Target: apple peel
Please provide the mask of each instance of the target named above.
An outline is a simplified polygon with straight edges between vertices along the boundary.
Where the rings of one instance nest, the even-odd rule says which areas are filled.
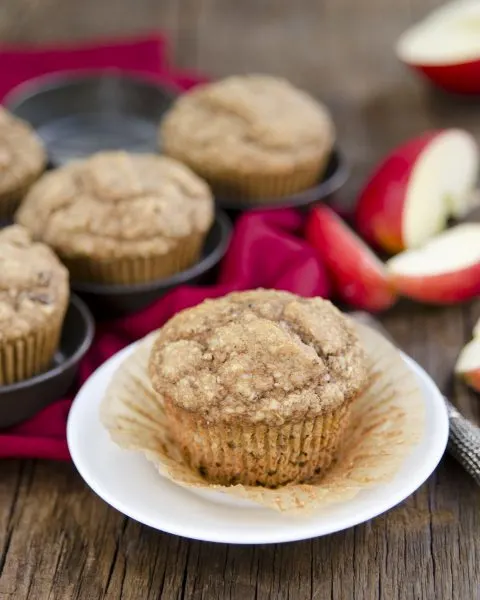
[[[373,312],[382,311],[393,305],[397,297],[388,277],[384,265],[371,250],[348,226],[342,219],[326,206],[317,206],[311,211],[306,228],[306,239],[319,253],[328,271],[338,295],[343,301],[356,308]]]
[[[480,3],[476,0],[456,0],[431,12],[427,17],[407,30],[400,36],[395,49],[398,58],[407,65],[426,77],[436,85],[448,91],[466,94],[476,94],[480,92]]]

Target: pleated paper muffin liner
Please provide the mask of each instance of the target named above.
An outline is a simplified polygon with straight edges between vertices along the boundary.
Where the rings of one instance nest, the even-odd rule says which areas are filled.
[[[170,435],[181,451],[189,466],[203,475],[209,482],[224,485],[241,483],[245,485],[262,485],[268,487],[276,487],[294,482],[309,480],[324,471],[330,466],[349,417],[351,403],[347,403],[324,415],[298,423],[290,423],[276,427],[259,424],[222,424],[208,423],[197,415],[173,405],[166,399],[164,407],[170,427]]]
[[[194,170],[210,184],[215,195],[221,203],[222,199],[252,205],[273,203],[277,200],[309,188],[315,185],[324,172],[328,163],[329,153],[324,154],[326,155],[301,166],[291,173],[271,175],[262,173],[246,174],[241,172],[209,170],[208,167],[195,165]]]
[[[161,255],[141,257],[123,257],[115,259],[103,260],[93,257],[71,257],[60,255],[62,260],[69,270],[72,281],[108,284],[118,284],[131,285],[145,283],[174,275],[190,267],[200,258],[203,247],[205,236],[197,233],[179,242],[170,252]]]
[[[155,333],[144,339],[122,364],[114,375],[101,405],[101,419],[113,439],[120,447],[142,452],[156,467],[161,475],[180,485],[190,489],[219,491],[232,496],[239,497],[278,511],[306,513],[330,504],[343,502],[355,496],[363,489],[391,480],[422,437],[425,424],[425,407],[423,398],[414,373],[408,368],[397,350],[379,334],[366,326],[357,324],[359,335],[368,357],[370,377],[368,387],[350,404],[351,416],[342,437],[342,443],[330,468],[315,479],[303,484],[290,484],[274,489],[258,486],[232,485],[228,486],[209,483],[200,472],[189,467],[178,445],[172,441],[162,399],[152,390],[147,371],[148,360]]]
[[[0,343],[0,385],[7,385],[27,379],[47,370],[51,363],[59,344],[63,321],[63,314],[53,319],[43,327],[27,336]]]

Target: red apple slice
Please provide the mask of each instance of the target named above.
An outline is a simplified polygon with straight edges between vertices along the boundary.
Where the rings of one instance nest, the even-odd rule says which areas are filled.
[[[400,38],[396,47],[396,52],[399,59],[440,87],[456,93],[473,94],[480,93],[480,3],[476,0],[456,0],[434,11],[425,19],[405,32]]]
[[[430,240],[420,249],[406,251],[389,260],[386,265],[392,281],[397,290],[403,295],[420,301],[438,304],[452,303],[468,299],[480,295],[480,223],[467,223],[455,227]]]
[[[460,354],[455,367],[455,372],[469,385],[475,390],[480,392],[480,338],[475,338],[465,346]]]
[[[386,309],[396,301],[396,295],[389,281],[383,264],[370,249],[333,211],[325,206],[317,206],[312,211],[307,222],[306,233],[307,240],[317,249],[327,268],[335,285],[336,291],[342,300],[357,308],[374,312]]]
[[[431,237],[444,229],[450,215],[460,216],[469,211],[474,197],[472,191],[476,183],[479,159],[477,146],[473,137],[461,129],[448,129],[443,131],[428,132],[399,146],[381,163],[360,194],[355,213],[356,228],[366,240],[392,253],[405,249],[418,247]]]

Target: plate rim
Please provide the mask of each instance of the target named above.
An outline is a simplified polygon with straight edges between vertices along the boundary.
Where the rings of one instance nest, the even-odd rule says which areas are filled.
[[[73,463],[84,481],[96,495],[116,510],[128,517],[161,532],[199,541],[245,545],[287,543],[320,537],[345,530],[377,517],[398,505],[416,491],[427,479],[434,472],[445,452],[448,440],[449,424],[447,409],[443,396],[432,378],[415,360],[400,350],[398,351],[410,369],[424,382],[431,392],[431,400],[436,409],[437,417],[442,426],[435,434],[435,441],[421,466],[406,484],[388,496],[388,501],[383,501],[379,509],[377,504],[372,504],[351,516],[350,514],[342,519],[335,518],[331,524],[323,522],[320,526],[311,522],[311,531],[306,535],[301,529],[299,534],[295,534],[296,529],[285,531],[281,528],[276,531],[271,531],[267,534],[255,535],[255,527],[246,533],[242,539],[233,539],[228,535],[222,535],[222,530],[209,530],[208,535],[203,534],[198,530],[189,533],[188,526],[179,527],[176,523],[172,526],[166,522],[162,529],[149,518],[142,517],[135,508],[133,509],[117,499],[101,483],[92,479],[83,464],[75,446],[72,442],[75,418],[80,405],[77,400],[88,384],[93,385],[94,377],[100,378],[110,368],[113,362],[121,363],[135,348],[142,341],[139,340],[122,349],[102,364],[82,386],[75,397],[67,419],[67,442]],[[167,480],[170,485],[178,485]],[[393,482],[386,482],[387,487]],[[269,509],[258,506],[263,510]],[[427,409],[427,400],[424,405]],[[308,519],[314,515],[308,515]],[[110,439],[110,443],[115,443]]]

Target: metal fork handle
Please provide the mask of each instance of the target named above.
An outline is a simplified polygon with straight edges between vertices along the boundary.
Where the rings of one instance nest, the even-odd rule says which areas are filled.
[[[462,466],[472,477],[479,486],[480,484],[480,428],[466,418],[445,398],[449,419],[450,427],[448,445],[448,451]]]

